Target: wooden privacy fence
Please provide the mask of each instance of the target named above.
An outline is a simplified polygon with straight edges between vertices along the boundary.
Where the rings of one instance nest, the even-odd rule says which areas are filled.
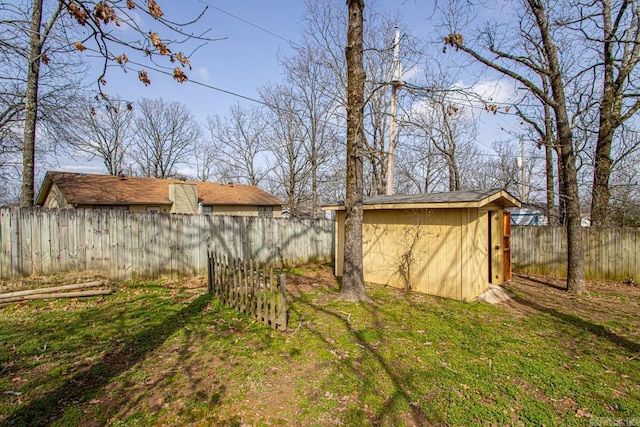
[[[287,322],[286,297],[286,283],[284,274],[274,275],[272,267],[265,264],[256,263],[252,260],[244,261],[233,259],[229,259],[225,256],[210,252],[208,258],[208,288],[210,293],[214,294],[225,304],[243,313],[250,315],[266,325],[270,325],[273,329],[286,330]]]
[[[121,210],[50,209],[42,208],[0,208],[0,279],[36,274],[45,275],[63,271],[97,270],[117,281],[135,278],[179,277],[189,275],[204,275],[207,271],[207,252],[209,248],[232,259],[252,259],[259,262],[289,265],[307,262],[331,262],[333,257],[333,222],[329,220],[296,219],[205,215],[180,215],[161,213],[139,213]]]
[[[640,228],[624,227],[583,227],[584,264],[586,277],[592,279],[620,280],[626,277],[633,278],[636,282],[640,281]],[[511,234],[511,247],[513,271],[521,272],[563,275],[567,275],[567,252],[566,231],[565,227],[549,226],[513,226]]]

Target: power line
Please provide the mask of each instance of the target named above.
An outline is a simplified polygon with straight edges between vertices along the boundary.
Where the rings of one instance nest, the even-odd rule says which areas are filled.
[[[223,93],[243,99],[259,104],[271,109],[276,110],[283,114],[297,116],[295,111],[277,106],[264,101],[221,88],[202,82],[195,80],[189,79],[185,82],[200,86]],[[144,69],[148,69],[158,73],[160,73],[173,78],[173,74],[166,70],[152,66],[145,65],[129,59],[128,64],[134,64]],[[346,129],[346,126],[328,120],[320,119],[316,119],[320,122],[334,126],[339,126]],[[141,71],[130,67],[122,67],[134,72],[138,72]]]
[[[290,40],[280,35],[257,24],[256,24],[229,12],[211,4],[212,3],[202,0],[197,0],[201,3],[233,18],[248,25],[268,34],[272,36],[282,40],[295,46],[296,44]]]

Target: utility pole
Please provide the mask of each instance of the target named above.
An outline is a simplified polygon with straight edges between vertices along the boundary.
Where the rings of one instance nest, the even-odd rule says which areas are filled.
[[[524,138],[521,138],[521,168],[522,190],[522,203],[526,202],[526,191],[525,170],[525,145]]]
[[[399,59],[399,45],[400,37],[398,28],[396,26],[394,45],[394,58],[392,63],[391,78],[391,111],[390,134],[390,138],[388,154],[386,195],[393,195],[394,165],[394,154],[396,143],[396,116],[397,90],[399,90],[402,84],[401,81],[402,65]]]

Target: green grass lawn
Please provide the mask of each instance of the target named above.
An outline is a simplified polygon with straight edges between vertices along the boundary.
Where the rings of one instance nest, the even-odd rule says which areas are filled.
[[[337,298],[337,285],[327,269],[317,266],[297,269],[289,275],[289,331],[279,333],[225,307],[191,282],[133,282],[119,284],[119,290],[111,296],[72,300],[37,301],[0,308],[0,423],[14,426],[53,425],[311,425],[548,425],[604,425],[615,422],[640,423],[640,346],[638,338],[638,292],[627,294],[622,285],[613,292],[593,291],[584,296],[568,298],[564,292],[544,286],[544,299],[531,293],[534,286],[510,286],[518,297],[508,305],[464,303],[373,285],[367,288],[374,302],[370,305],[344,303]],[[629,310],[601,309],[618,305]]]

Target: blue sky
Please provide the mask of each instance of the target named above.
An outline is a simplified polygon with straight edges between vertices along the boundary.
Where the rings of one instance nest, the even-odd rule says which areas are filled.
[[[279,81],[281,70],[277,61],[278,54],[287,55],[290,51],[288,40],[294,41],[298,38],[306,6],[304,0],[279,0],[275,1],[255,0],[183,0],[179,2],[159,2],[165,12],[165,16],[178,21],[194,17],[208,4],[210,8],[194,29],[201,30],[212,29],[207,35],[212,38],[227,38],[223,40],[211,42],[199,49],[192,57],[193,70],[188,74],[191,81],[183,84],[178,84],[170,77],[150,71],[151,85],[146,87],[139,82],[136,73],[124,73],[114,68],[109,71],[105,91],[113,95],[117,94],[134,100],[140,97],[161,97],[166,100],[183,102],[188,105],[200,121],[204,122],[207,115],[226,113],[233,103],[251,104],[241,98],[193,83],[198,82],[224,90],[253,98],[257,97],[257,88],[267,83]],[[431,1],[406,0],[402,1],[380,1],[377,7],[391,13],[400,12],[411,27],[415,34],[422,37],[432,37],[428,16],[433,12]],[[335,7],[347,11],[345,0],[335,0]],[[161,28],[156,28],[143,21],[142,28],[160,32]],[[129,58],[145,64],[144,58]],[[254,27],[260,26],[274,35]]]
[[[258,98],[258,88],[270,82],[281,81],[281,68],[278,63],[278,54],[286,56],[291,53],[289,42],[298,40],[306,7],[305,0],[184,0],[178,1],[158,0],[167,18],[179,22],[191,20],[209,4],[207,12],[195,26],[189,27],[195,32],[210,30],[206,36],[220,40],[207,43],[191,56],[193,69],[189,74],[189,82],[179,84],[172,77],[149,70],[151,86],[144,86],[139,80],[136,72],[123,73],[119,68],[111,68],[106,76],[107,84],[104,89],[106,93],[134,101],[141,97],[162,98],[167,101],[178,101],[187,105],[201,124],[205,125],[207,116],[218,114],[225,115],[233,104],[238,103],[247,107],[256,103],[221,91],[225,91],[251,98]],[[413,35],[423,40],[437,41],[439,37],[433,27],[432,20],[434,6],[432,1],[412,0],[378,0],[366,1],[366,7],[375,7],[392,15],[399,14],[404,24],[412,31]],[[481,107],[474,109],[480,120],[478,140],[483,151],[492,152],[491,143],[495,140],[513,139],[501,127],[514,131],[514,120],[483,113]],[[495,80],[488,76],[485,81],[477,85],[480,91],[499,99],[506,97],[509,91],[504,84],[497,87],[501,93],[495,94]],[[63,169],[101,169],[99,164],[77,163],[70,159],[59,159]],[[162,28],[149,19],[139,19],[141,30],[157,32],[162,36]],[[345,0],[333,0],[335,7],[347,14],[347,8]],[[130,60],[146,65],[150,65],[146,58],[131,55]],[[469,76],[469,81],[460,80],[461,87],[473,83]],[[439,52],[442,46],[435,42],[434,49]],[[130,63],[133,69],[141,68]],[[210,87],[220,88],[221,92]]]
[[[211,42],[199,49],[192,57],[193,70],[189,75],[192,80],[238,94],[255,98],[257,94],[256,88],[271,81],[278,81],[280,70],[277,63],[277,53],[288,51],[288,42],[271,35],[214,8],[218,8],[247,21],[276,33],[289,40],[295,40],[301,16],[304,10],[304,2],[297,0],[262,1],[206,0],[211,5],[198,25],[202,30],[211,29],[207,36],[226,39]],[[142,97],[150,89],[155,92],[153,96],[161,96],[166,99],[179,101],[187,104],[202,122],[209,114],[224,114],[234,102],[247,102],[238,97],[191,83],[179,84],[169,77],[162,77],[156,73],[154,77],[159,81],[146,88],[136,88]],[[165,15],[170,16],[174,13],[192,17],[205,7],[204,3],[197,0],[186,0],[179,2],[181,10],[174,12],[175,3],[165,9]]]

